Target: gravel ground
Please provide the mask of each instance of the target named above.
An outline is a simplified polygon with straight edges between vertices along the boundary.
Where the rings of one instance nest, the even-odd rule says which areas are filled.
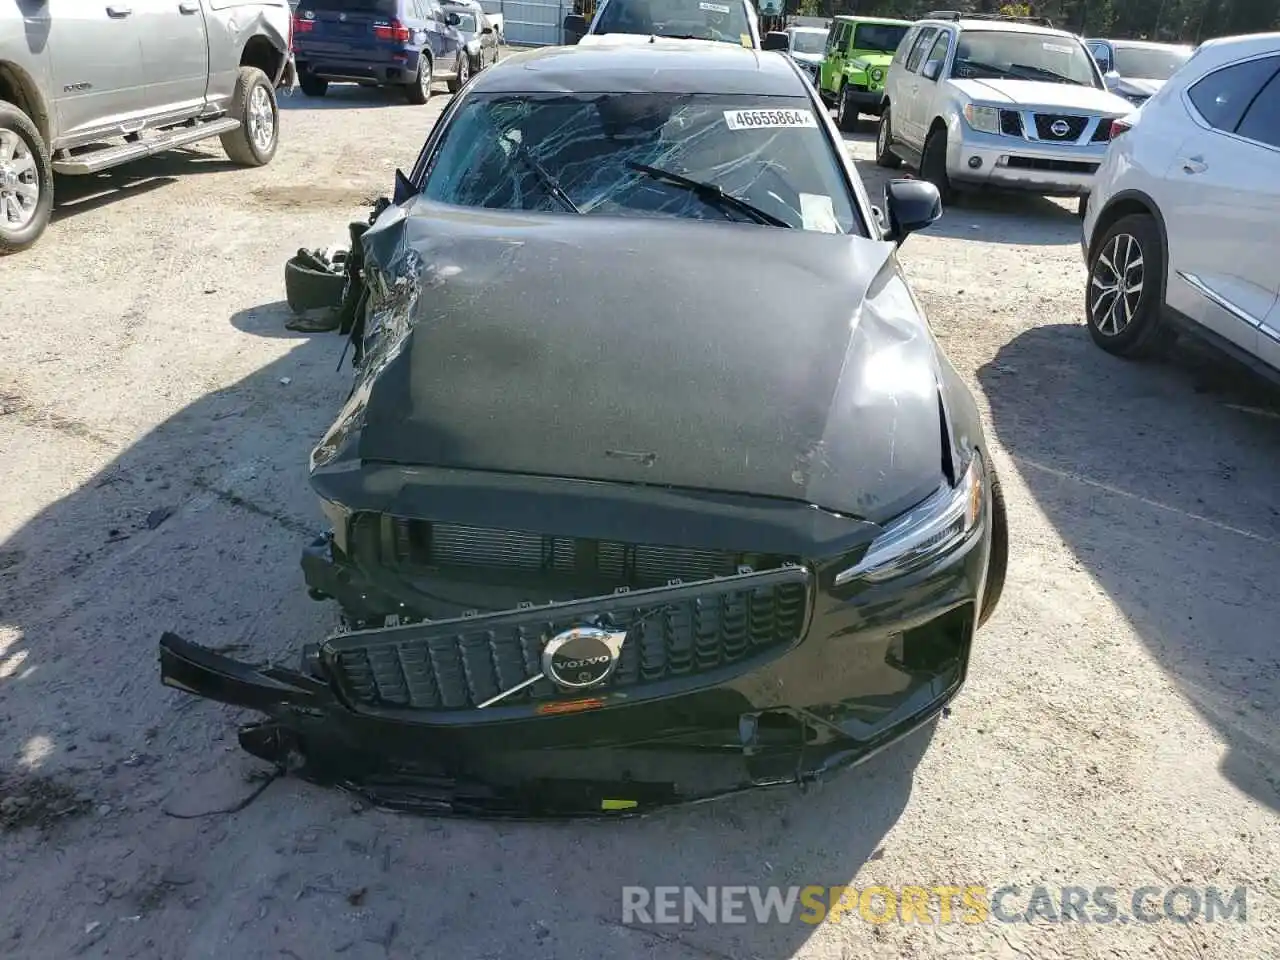
[[[933,729],[810,792],[768,792],[637,821],[586,825],[498,825],[363,812],[338,793],[280,780],[241,812],[180,819],[231,805],[250,791],[259,766],[235,747],[235,712],[160,687],[154,645],[164,628],[251,657],[289,657],[328,627],[333,612],[303,595],[298,550],[320,521],[305,482],[306,455],[348,387],[337,337],[287,334],[281,265],[296,248],[340,241],[365,200],[389,189],[396,164],[409,165],[444,98],[422,109],[376,92],[336,87],[325,101],[285,101],[282,150],[265,170],[236,170],[210,145],[93,180],[63,183],[58,219],[36,250],[0,262],[0,734],[0,952],[5,957],[314,958],[488,957],[743,958],[813,957],[1246,958],[1280,955],[1275,896],[1279,894],[1280,542],[1280,396],[1233,368],[1188,349],[1161,365],[1127,365],[1093,348],[1080,321],[1083,284],[1076,219],[1065,206],[1038,199],[985,198],[950,210],[934,230],[908,240],[902,258],[941,341],[980,397],[1012,513],[1012,562],[1003,606],[980,636],[966,689]],[[1117,887],[1122,913],[1136,886],[1248,886],[1247,923],[870,924],[854,913],[835,923],[632,928],[622,924],[621,886],[687,884],[1020,885],[1009,909],[1022,910],[1034,886]],[[880,190],[869,134],[849,138],[874,193]]]

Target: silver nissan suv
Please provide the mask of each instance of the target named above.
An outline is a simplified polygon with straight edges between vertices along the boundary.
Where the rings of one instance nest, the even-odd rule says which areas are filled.
[[[1108,144],[1112,120],[1132,113],[1133,105],[1108,90],[1093,58],[1079,37],[1032,18],[963,15],[943,11],[916,23],[898,48],[889,68],[877,141],[877,164],[892,168],[906,162],[936,186],[946,201],[960,188],[993,187],[1026,191],[1043,195],[1081,197],[1081,212]]]

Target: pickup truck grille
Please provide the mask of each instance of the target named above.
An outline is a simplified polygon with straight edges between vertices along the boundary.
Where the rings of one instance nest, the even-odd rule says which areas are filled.
[[[1037,135],[1042,141],[1061,142],[1074,142],[1079,139],[1089,121],[1089,117],[1074,115],[1042,114],[1035,114],[1034,119]],[[1055,124],[1059,125],[1060,133],[1054,130]],[[1060,125],[1065,124],[1065,131]]]
[[[338,635],[325,644],[322,655],[341,692],[356,709],[394,708],[433,711],[469,710],[533,677],[537,681],[499,702],[505,707],[625,689],[641,694],[640,688],[667,680],[703,675],[709,683],[722,682],[726,670],[735,675],[763,655],[774,656],[801,638],[808,612],[809,572],[800,566],[788,566],[772,571],[740,574],[669,587],[621,593],[551,605]],[[541,674],[541,648],[555,634],[592,622],[627,633],[615,670],[601,685],[576,693],[562,691]]]

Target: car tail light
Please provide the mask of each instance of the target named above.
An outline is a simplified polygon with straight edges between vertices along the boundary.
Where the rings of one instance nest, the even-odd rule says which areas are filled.
[[[311,32],[314,28],[316,22],[312,19],[305,19],[296,14],[292,17],[292,34],[297,34]]]
[[[410,29],[396,19],[386,21],[376,21],[373,25],[373,32],[378,39],[406,43],[410,41],[411,35]]]
[[[1115,138],[1131,129],[1133,125],[1131,120],[1118,118],[1111,121],[1110,132],[1110,138],[1114,140]]]

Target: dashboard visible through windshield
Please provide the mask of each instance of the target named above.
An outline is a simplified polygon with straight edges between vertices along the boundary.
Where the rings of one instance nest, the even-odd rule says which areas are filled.
[[[1101,86],[1093,59],[1082,44],[1074,38],[1048,34],[975,30],[965,30],[960,36],[952,74],[956,79],[1011,79],[1049,81],[1095,87]]]

